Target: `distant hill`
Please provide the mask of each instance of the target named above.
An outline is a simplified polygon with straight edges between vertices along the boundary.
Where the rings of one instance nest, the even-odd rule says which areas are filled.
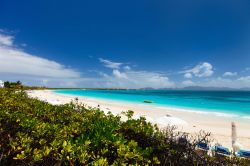
[[[201,91],[199,90],[203,91],[201,90],[206,91],[240,91],[238,90],[245,91],[250,91],[250,87],[243,88],[237,89],[237,88],[221,87],[210,87],[194,86],[187,86],[189,87],[177,88],[159,88],[157,89],[150,87],[141,88],[140,90],[191,90],[196,91],[194,90]]]
[[[238,89],[226,87],[208,87],[194,86],[190,86],[182,88],[184,90],[221,90],[219,91],[223,90],[227,91],[238,90]]]
[[[140,90],[157,90],[154,88],[150,87],[147,87],[143,88],[138,89]]]
[[[79,89],[96,90],[189,90],[196,91],[194,90],[201,91],[250,91],[250,87],[241,88],[239,89],[235,88],[223,87],[210,87],[194,86],[187,86],[189,87],[177,88],[156,88],[148,87],[136,89],[113,88],[44,88],[47,89],[73,89],[77,90]]]
[[[250,87],[244,87],[246,88],[242,88],[239,90],[250,91]]]

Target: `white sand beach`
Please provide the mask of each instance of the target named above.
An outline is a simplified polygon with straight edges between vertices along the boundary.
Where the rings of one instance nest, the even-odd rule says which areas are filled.
[[[175,108],[165,107],[159,107],[152,105],[143,103],[139,104],[136,104],[124,102],[92,98],[86,97],[82,97],[78,96],[78,101],[87,105],[91,107],[98,107],[106,113],[110,111],[114,114],[119,114],[123,111],[130,110],[134,110],[134,118],[139,118],[137,117],[143,116],[150,122],[158,124],[159,128],[163,128],[169,124],[177,126],[179,131],[186,132],[191,134],[195,134],[202,130],[212,133],[213,143],[219,143],[222,145],[231,148],[231,122],[235,122],[237,129],[238,141],[244,149],[250,149],[250,120],[231,116],[225,116],[222,114],[213,114],[198,112],[187,111]],[[77,96],[58,94],[48,90],[35,90],[31,91],[28,91],[28,95],[31,97],[46,101],[52,104],[61,104],[68,103],[76,98]]]

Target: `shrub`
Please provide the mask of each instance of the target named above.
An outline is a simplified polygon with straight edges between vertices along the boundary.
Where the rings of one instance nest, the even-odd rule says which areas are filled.
[[[63,105],[55,106],[45,102],[29,98],[25,92],[21,90],[16,91],[13,89],[0,89],[0,165],[97,165],[221,165],[219,164],[228,165],[237,163],[246,164],[241,160],[234,160],[226,159],[222,161],[208,156],[200,156],[195,153],[195,143],[190,140],[186,142],[176,141],[179,138],[183,137],[188,138],[188,136],[174,131],[174,128],[170,127],[163,131],[159,131],[158,127],[149,123],[142,117],[136,120],[132,119],[133,111],[128,111],[124,113],[129,120],[121,121],[121,116],[115,116],[109,113],[106,116],[102,110],[87,107],[84,105],[71,103]],[[206,135],[204,139],[209,135]]]

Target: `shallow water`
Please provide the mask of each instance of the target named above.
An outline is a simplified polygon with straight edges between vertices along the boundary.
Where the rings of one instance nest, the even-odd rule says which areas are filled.
[[[169,90],[54,90],[54,92],[64,94],[97,98],[106,99],[117,100],[136,103],[143,103],[144,100],[150,100],[154,102],[149,105],[159,106],[161,107],[168,106],[193,110],[197,110],[202,111],[205,113],[209,112],[214,113],[221,114],[221,116],[225,115],[240,116],[244,118],[250,118],[250,91],[191,91]]]

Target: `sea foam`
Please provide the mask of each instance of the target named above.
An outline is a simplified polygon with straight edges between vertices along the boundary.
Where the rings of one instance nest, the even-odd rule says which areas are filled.
[[[214,111],[196,110],[187,108],[183,108],[169,107],[159,106],[161,107],[157,106],[159,107],[155,107],[159,109],[171,110],[180,111],[192,113],[203,114],[211,114],[217,116],[223,117],[234,118],[238,118],[242,116],[240,116],[235,114],[227,113],[218,112]]]

